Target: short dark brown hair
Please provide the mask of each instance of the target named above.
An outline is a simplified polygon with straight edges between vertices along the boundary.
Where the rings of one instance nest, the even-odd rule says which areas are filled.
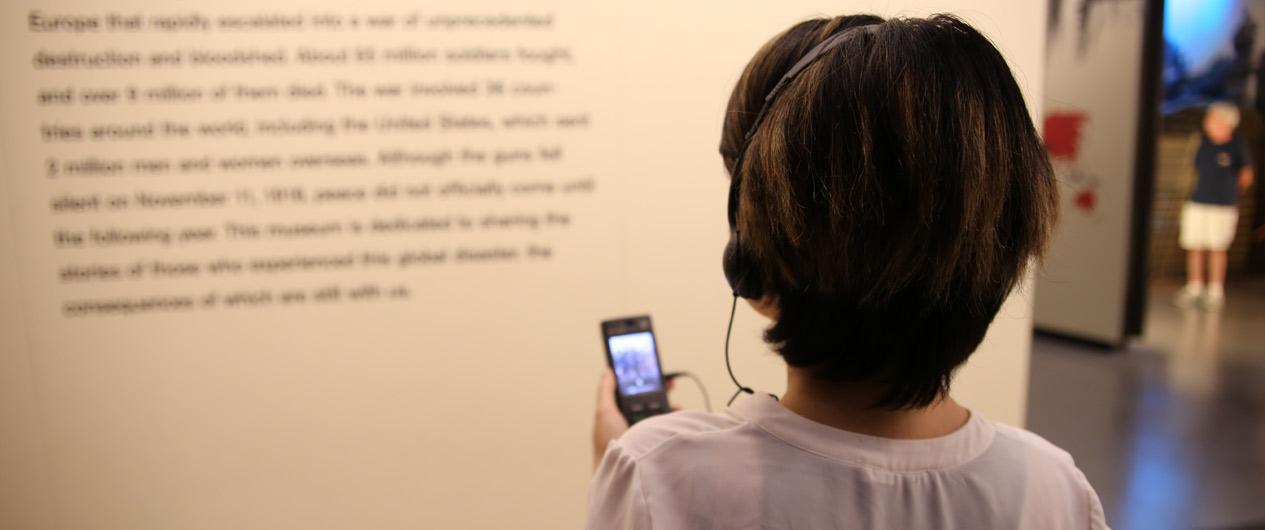
[[[746,133],[770,90],[802,55],[829,36],[852,27],[875,26],[850,37],[801,73],[772,104],[744,154],[738,216],[744,247],[755,259],[781,311],[776,321],[764,337],[787,362],[829,382],[880,382],[888,391],[874,406],[901,408],[928,406],[946,394],[953,371],[977,348],[1002,303],[1024,274],[1030,260],[1042,256],[1057,216],[1057,191],[1049,161],[1009,67],[996,48],[971,26],[953,16],[939,15],[924,19],[890,19],[864,15],[811,20],[797,24],[768,42],[747,65],[730,98],[719,149],[731,173]]]

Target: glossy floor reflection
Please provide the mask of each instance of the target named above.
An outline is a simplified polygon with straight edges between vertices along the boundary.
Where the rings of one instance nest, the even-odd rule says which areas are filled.
[[[1265,529],[1265,279],[1230,283],[1226,306],[1219,312],[1178,309],[1171,302],[1178,285],[1157,285],[1151,292],[1146,334],[1121,353],[1039,336],[1034,341],[1027,427],[1069,451],[1102,497],[1110,524],[1115,530],[1204,529]]]

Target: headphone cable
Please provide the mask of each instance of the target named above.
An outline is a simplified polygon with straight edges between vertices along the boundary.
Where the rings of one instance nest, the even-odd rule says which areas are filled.
[[[732,332],[735,316],[737,303],[739,296],[735,293],[733,299],[725,337],[724,352],[725,361],[727,372],[737,389],[728,401],[727,406],[731,405],[741,393],[753,394],[755,392],[750,388],[742,385],[737,379],[732,368],[730,357],[730,345]]]
[[[685,371],[678,371],[664,374],[665,381],[672,381],[678,378],[683,377],[691,379],[698,387],[701,393],[705,408],[708,413],[713,411],[708,391],[700,378],[691,372]]]

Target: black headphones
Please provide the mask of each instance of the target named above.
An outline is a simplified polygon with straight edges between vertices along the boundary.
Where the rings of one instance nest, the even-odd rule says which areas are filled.
[[[767,290],[767,278],[754,256],[742,247],[741,231],[738,227],[738,219],[743,161],[750,143],[772,105],[789,84],[804,70],[827,52],[839,46],[859,30],[871,34],[878,28],[877,24],[847,28],[830,36],[812,48],[787,71],[765,98],[762,106],[744,137],[732,171],[728,199],[728,219],[730,230],[730,237],[723,254],[723,270],[734,295],[725,342],[725,355],[726,367],[731,378],[738,389],[728,403],[732,403],[739,393],[753,393],[753,390],[740,384],[734,375],[729,358],[729,344],[738,298],[761,299]]]

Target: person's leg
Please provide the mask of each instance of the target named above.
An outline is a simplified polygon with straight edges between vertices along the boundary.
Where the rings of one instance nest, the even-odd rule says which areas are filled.
[[[1176,302],[1179,306],[1188,307],[1202,297],[1204,288],[1205,232],[1202,211],[1198,204],[1188,203],[1184,204],[1181,213],[1179,238],[1180,246],[1187,251],[1187,281],[1185,286],[1177,295]]]
[[[1233,241],[1237,222],[1237,209],[1233,207],[1219,207],[1209,213],[1209,250],[1208,278],[1205,299],[1206,305],[1210,308],[1219,308],[1224,304],[1225,289],[1224,289],[1227,265],[1227,250]]]
[[[1182,307],[1189,307],[1196,303],[1204,294],[1204,261],[1206,252],[1202,249],[1190,248],[1187,252],[1187,282],[1185,286],[1177,295],[1176,304]]]
[[[1209,250],[1207,298],[1211,305],[1220,305],[1224,299],[1224,286],[1227,264],[1227,250]]]
[[[1187,253],[1187,288],[1194,286],[1197,290],[1201,290],[1204,282],[1204,271],[1205,251],[1202,249],[1189,249]]]

